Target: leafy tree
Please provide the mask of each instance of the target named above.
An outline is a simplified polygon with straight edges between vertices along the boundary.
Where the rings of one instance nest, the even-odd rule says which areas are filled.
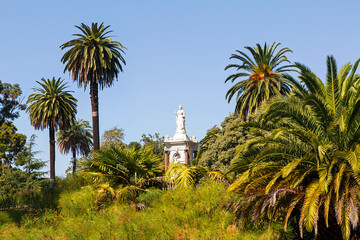
[[[5,208],[17,206],[19,204],[17,201],[20,197],[21,202],[29,207],[37,207],[46,203],[40,198],[47,186],[47,185],[43,178],[44,172],[39,171],[46,165],[45,162],[35,157],[38,152],[33,150],[36,136],[32,135],[23,150],[17,154],[13,165],[2,166],[0,173],[0,208]],[[14,164],[17,166],[21,166],[24,171],[15,167]],[[37,197],[32,193],[37,192]],[[23,195],[19,196],[21,192]]]
[[[11,121],[19,117],[19,113],[18,110],[23,110],[27,107],[23,104],[21,104],[19,98],[22,93],[22,92],[19,85],[17,84],[11,85],[13,84],[6,83],[2,83],[0,80],[0,125],[6,121]]]
[[[221,129],[215,126],[207,131],[206,137],[200,141],[198,159],[199,165],[206,167],[212,170],[219,170],[225,172],[229,168],[231,160],[234,158],[237,146],[238,146],[246,141],[247,133],[243,128],[234,128],[242,123],[242,119],[236,114],[233,114],[225,118],[225,119],[221,124]]]
[[[243,120],[249,120],[250,115],[256,112],[263,102],[267,100],[272,96],[280,94],[287,94],[290,90],[290,84],[283,78],[282,74],[292,70],[292,65],[282,65],[285,63],[290,63],[285,54],[292,51],[287,48],[283,48],[276,52],[275,52],[280,43],[276,44],[275,42],[270,46],[265,43],[263,48],[258,43],[255,48],[246,46],[245,48],[252,54],[250,56],[241,51],[237,50],[237,54],[232,54],[231,59],[236,59],[240,61],[240,64],[230,64],[224,68],[226,69],[235,68],[238,72],[230,75],[225,81],[225,83],[229,81],[233,82],[237,81],[228,91],[226,95],[229,103],[236,94],[236,103],[235,112],[240,114],[240,115]]]
[[[80,154],[86,156],[90,153],[92,145],[92,136],[90,127],[88,121],[81,120],[74,120],[70,122],[69,128],[62,130],[57,133],[57,144],[59,148],[61,153],[67,153],[70,151],[72,152],[73,174],[76,172],[76,160],[77,154]]]
[[[63,56],[61,60],[62,63],[66,64],[64,71],[69,71],[73,80],[77,82],[79,87],[84,86],[85,90],[88,85],[90,85],[90,93],[92,110],[93,132],[94,151],[99,150],[100,145],[99,130],[98,105],[98,92],[99,86],[101,90],[105,87],[110,87],[118,76],[119,71],[123,71],[122,64],[126,64],[124,59],[121,54],[125,49],[121,43],[112,40],[108,34],[113,31],[108,31],[109,26],[104,26],[104,24],[92,23],[91,27],[83,23],[79,26],[74,26],[81,31],[81,34],[74,34],[72,35],[78,37],[59,46],[62,50],[69,48],[67,52]]]
[[[71,121],[75,118],[76,112],[76,104],[77,100],[71,95],[71,91],[65,91],[68,87],[60,78],[56,80],[54,76],[51,80],[42,78],[41,81],[36,82],[41,86],[34,89],[35,93],[31,94],[27,100],[27,104],[30,104],[27,109],[30,116],[30,123],[37,129],[49,128],[50,156],[50,179],[53,185],[55,182],[55,131],[58,129],[65,129],[69,126]]]
[[[128,148],[133,149],[131,148],[136,148],[134,149],[138,150],[142,147],[141,144],[135,141],[132,142],[131,142],[128,144]]]
[[[163,158],[164,154],[164,136],[160,137],[160,134],[158,133],[153,134],[155,135],[149,134],[144,134],[141,136],[140,143],[142,143],[143,146],[152,146],[154,154],[155,154],[160,157]]]
[[[114,127],[110,129],[106,131],[105,131],[102,137],[102,142],[100,148],[102,149],[106,148],[110,148],[111,146],[119,148],[122,148],[126,146],[123,142],[125,134],[123,129],[115,127]]]
[[[37,174],[33,173],[29,174],[26,172],[16,168],[9,166],[5,166],[0,173],[0,208],[4,208],[13,207],[17,205],[16,201],[17,195],[20,191],[26,192],[34,188],[39,190],[46,187],[46,182],[39,178]]]
[[[6,121],[7,122],[3,122],[0,126],[0,161],[8,165],[12,163],[18,154],[25,150],[25,146],[26,140],[26,136],[17,132],[17,128],[10,122]]]
[[[24,150],[26,140],[26,136],[17,132],[17,128],[10,122],[19,117],[19,110],[23,110],[25,107],[25,105],[21,104],[19,98],[22,92],[19,85],[17,84],[12,85],[8,83],[2,83],[0,80],[0,162],[7,164],[11,164],[15,158],[17,154]]]
[[[289,81],[296,87],[290,97],[276,97],[266,105],[254,123],[249,123],[245,126],[251,126],[251,131],[255,137],[238,149],[241,153],[232,167],[232,171],[239,174],[237,179],[230,187],[228,191],[238,193],[238,198],[234,200],[233,207],[238,218],[242,221],[252,220],[258,222],[265,217],[272,219],[285,218],[285,231],[290,218],[295,219],[299,224],[301,236],[304,228],[318,235],[318,239],[355,239],[359,236],[360,160],[360,95],[359,80],[360,76],[356,73],[360,59],[352,66],[349,62],[338,71],[335,60],[331,55],[327,60],[327,77],[325,83],[306,67],[297,63],[296,67],[300,70],[300,83],[291,77],[287,75]]]
[[[40,159],[38,159],[34,156],[41,152],[39,151],[34,151],[35,142],[36,136],[34,133],[30,138],[29,142],[26,145],[24,150],[18,154],[15,161],[14,162],[16,166],[22,166],[25,171],[29,175],[31,175],[35,177],[39,177],[45,174],[43,172],[38,171],[45,166],[46,166],[46,163]]]

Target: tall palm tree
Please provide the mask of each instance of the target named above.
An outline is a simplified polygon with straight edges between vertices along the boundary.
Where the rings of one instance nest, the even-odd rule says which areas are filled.
[[[249,120],[249,116],[257,110],[260,105],[274,95],[282,94],[283,95],[288,93],[291,87],[289,83],[284,79],[282,74],[293,70],[291,65],[282,65],[285,63],[290,63],[285,54],[292,51],[287,48],[283,48],[276,52],[275,52],[280,43],[274,43],[270,46],[265,43],[263,48],[258,43],[255,48],[246,46],[245,48],[252,54],[250,56],[241,51],[237,50],[237,54],[233,54],[230,58],[240,60],[240,64],[231,64],[225,67],[225,70],[232,68],[235,68],[238,72],[230,75],[225,81],[225,83],[229,81],[233,82],[237,81],[228,91],[226,95],[229,103],[236,94],[236,103],[235,112],[240,114],[241,117],[245,120]]]
[[[71,150],[72,154],[73,170],[73,175],[76,171],[76,158],[77,154],[80,154],[86,156],[90,153],[92,145],[92,136],[90,127],[88,121],[81,120],[77,120],[71,121],[69,128],[62,130],[57,133],[57,144],[59,148],[61,153],[67,153]]]
[[[100,140],[99,135],[98,98],[98,92],[99,86],[101,90],[105,87],[109,87],[113,85],[115,77],[117,79],[119,71],[123,71],[122,64],[126,64],[124,59],[120,53],[124,53],[125,47],[118,42],[113,40],[107,35],[113,31],[108,31],[109,26],[104,26],[104,24],[92,23],[91,27],[83,23],[79,26],[74,26],[82,32],[81,34],[74,34],[72,35],[78,37],[61,45],[60,48],[63,49],[69,48],[67,52],[62,56],[61,62],[65,64],[64,72],[69,71],[74,82],[77,81],[79,87],[84,86],[85,90],[88,85],[90,85],[90,94],[92,110],[93,136],[94,150],[99,150],[99,144]]]
[[[301,84],[291,77],[287,75],[288,80],[296,86],[293,93],[288,97],[278,97],[271,100],[265,105],[255,123],[249,123],[254,138],[238,149],[241,153],[231,169],[239,175],[238,179],[229,187],[229,191],[238,193],[239,197],[233,204],[236,214],[241,220],[250,219],[257,221],[266,216],[273,218],[281,216],[285,219],[285,229],[290,218],[294,217],[298,220],[301,236],[303,227],[318,234],[318,239],[348,239],[357,236],[359,227],[360,189],[360,76],[356,73],[360,59],[353,65],[349,63],[338,71],[334,58],[330,56],[327,60],[327,77],[325,85],[316,75],[303,65],[296,64],[300,72]]]
[[[58,129],[64,129],[68,127],[70,123],[75,117],[76,114],[77,100],[71,95],[72,91],[67,91],[68,86],[60,78],[56,79],[54,76],[51,80],[42,78],[41,81],[36,82],[41,86],[33,89],[36,93],[31,94],[27,100],[27,104],[30,104],[27,109],[30,116],[30,123],[37,129],[49,128],[50,150],[50,179],[53,185],[55,182],[55,131]]]

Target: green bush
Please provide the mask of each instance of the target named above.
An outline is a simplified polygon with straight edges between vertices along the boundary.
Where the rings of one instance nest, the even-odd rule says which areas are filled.
[[[86,214],[96,209],[97,208],[96,201],[96,193],[93,189],[89,187],[84,187],[86,188],[83,188],[78,191],[67,191],[62,193],[59,200],[58,207],[63,215],[76,216],[83,214]]]
[[[41,189],[40,189],[31,188],[26,191],[21,190],[17,192],[15,196],[18,206],[25,206],[23,205],[31,206],[34,208],[38,208],[43,205],[44,201],[44,194]]]
[[[159,189],[153,188],[149,188],[151,189],[146,189],[148,190],[144,193],[140,194],[138,198],[136,199],[140,202],[143,203],[147,206],[149,206],[153,203],[157,201],[161,196],[163,193],[163,191]]]
[[[56,187],[60,192],[67,191],[74,191],[79,190],[83,187],[91,184],[91,180],[78,173],[74,174],[67,174],[69,175],[65,178],[57,178],[56,181]]]
[[[11,217],[9,213],[4,211],[0,211],[0,226],[1,226],[7,223],[11,223],[12,221]]]
[[[13,205],[14,205],[14,199],[9,197],[9,196],[4,195],[0,195],[0,208],[7,208]]]

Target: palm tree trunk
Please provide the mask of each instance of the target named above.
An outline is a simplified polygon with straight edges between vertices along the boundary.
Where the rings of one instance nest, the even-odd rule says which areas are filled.
[[[92,111],[93,135],[93,146],[95,151],[99,150],[100,139],[99,138],[99,127],[98,108],[98,85],[96,80],[92,80],[91,83],[90,90]]]
[[[52,186],[55,186],[55,131],[54,127],[52,123],[50,123],[49,130],[49,134],[50,152],[50,182]]]
[[[72,159],[73,163],[73,176],[75,174],[76,170],[76,151],[73,147],[72,149],[72,151],[73,157]]]

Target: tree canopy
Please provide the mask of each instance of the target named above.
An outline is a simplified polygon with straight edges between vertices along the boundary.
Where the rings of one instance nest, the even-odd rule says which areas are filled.
[[[4,83],[0,80],[0,124],[1,124],[6,121],[11,121],[19,117],[19,110],[23,110],[27,107],[23,104],[21,104],[20,95],[21,97],[22,92],[20,87],[19,84],[14,84]]]
[[[225,81],[225,83],[229,81],[233,82],[238,81],[227,91],[226,96],[229,103],[235,95],[236,97],[236,103],[235,112],[240,114],[241,118],[244,120],[249,120],[250,115],[256,112],[263,102],[275,95],[281,94],[283,95],[288,93],[292,86],[283,78],[283,74],[289,71],[292,71],[293,65],[283,65],[290,63],[285,54],[293,51],[287,48],[283,48],[276,52],[275,52],[280,43],[274,43],[271,45],[267,45],[266,42],[262,48],[260,44],[258,44],[254,47],[245,47],[251,54],[249,55],[242,51],[236,50],[237,53],[232,55],[229,59],[235,59],[240,61],[240,64],[230,64],[225,67],[225,70],[235,68],[237,72],[229,76]]]
[[[221,124],[221,128],[215,126],[207,131],[206,136],[200,142],[199,148],[200,150],[198,156],[199,165],[206,167],[212,170],[216,169],[225,172],[229,167],[231,162],[235,155],[236,147],[241,144],[245,142],[247,133],[243,128],[234,128],[244,121],[236,114],[232,114],[226,118]]]
[[[106,148],[110,148],[112,146],[122,148],[126,146],[123,142],[125,134],[124,133],[124,129],[116,127],[114,127],[110,129],[105,131],[102,136],[102,139],[100,147],[102,149]]]

